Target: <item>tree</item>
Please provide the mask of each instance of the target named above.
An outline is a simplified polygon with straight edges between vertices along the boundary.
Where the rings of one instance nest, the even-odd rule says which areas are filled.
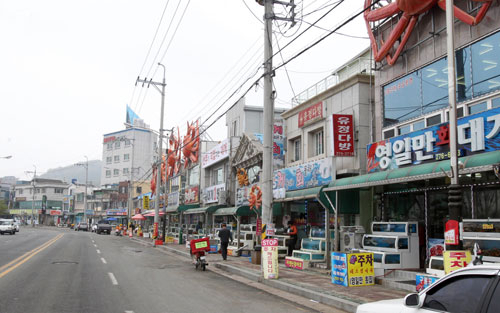
[[[0,200],[0,216],[4,215],[8,215],[9,214],[8,207],[4,200]]]

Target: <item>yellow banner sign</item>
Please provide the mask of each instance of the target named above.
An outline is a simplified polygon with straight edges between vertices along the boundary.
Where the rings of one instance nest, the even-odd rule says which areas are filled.
[[[467,251],[444,251],[443,254],[445,273],[447,274],[458,269],[465,267],[472,261],[472,259],[470,251],[466,250]]]

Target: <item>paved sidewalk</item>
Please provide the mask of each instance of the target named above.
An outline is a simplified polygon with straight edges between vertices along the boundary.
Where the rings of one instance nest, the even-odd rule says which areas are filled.
[[[208,269],[215,267],[214,271],[221,270],[231,274],[240,276],[248,280],[300,296],[324,304],[349,312],[355,312],[357,306],[362,303],[395,298],[403,298],[408,292],[388,288],[381,285],[356,287],[345,287],[333,284],[327,270],[316,269],[302,270],[289,269],[280,263],[278,280],[265,280],[261,278],[260,265],[251,264],[248,257],[234,257],[228,256],[228,261],[223,261],[220,254],[208,254],[207,259],[209,263]],[[189,249],[185,245],[171,244],[156,247],[185,257],[190,259]],[[154,245],[151,239],[134,237],[133,239],[145,244]]]

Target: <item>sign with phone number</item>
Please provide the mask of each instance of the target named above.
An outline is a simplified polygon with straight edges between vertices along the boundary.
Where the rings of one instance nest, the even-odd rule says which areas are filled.
[[[355,286],[361,286],[374,285],[375,281],[374,275],[373,258],[373,253],[346,253],[332,252],[332,283],[348,287]]]

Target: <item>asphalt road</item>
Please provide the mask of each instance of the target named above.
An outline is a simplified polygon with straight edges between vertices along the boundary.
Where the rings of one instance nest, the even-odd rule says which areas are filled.
[[[177,257],[167,255],[153,248],[146,247],[122,237],[74,231],[68,229],[23,227],[16,235],[0,235],[0,313],[120,312],[124,313],[197,312],[304,312],[310,310],[264,292],[208,271],[196,271],[190,261]]]

